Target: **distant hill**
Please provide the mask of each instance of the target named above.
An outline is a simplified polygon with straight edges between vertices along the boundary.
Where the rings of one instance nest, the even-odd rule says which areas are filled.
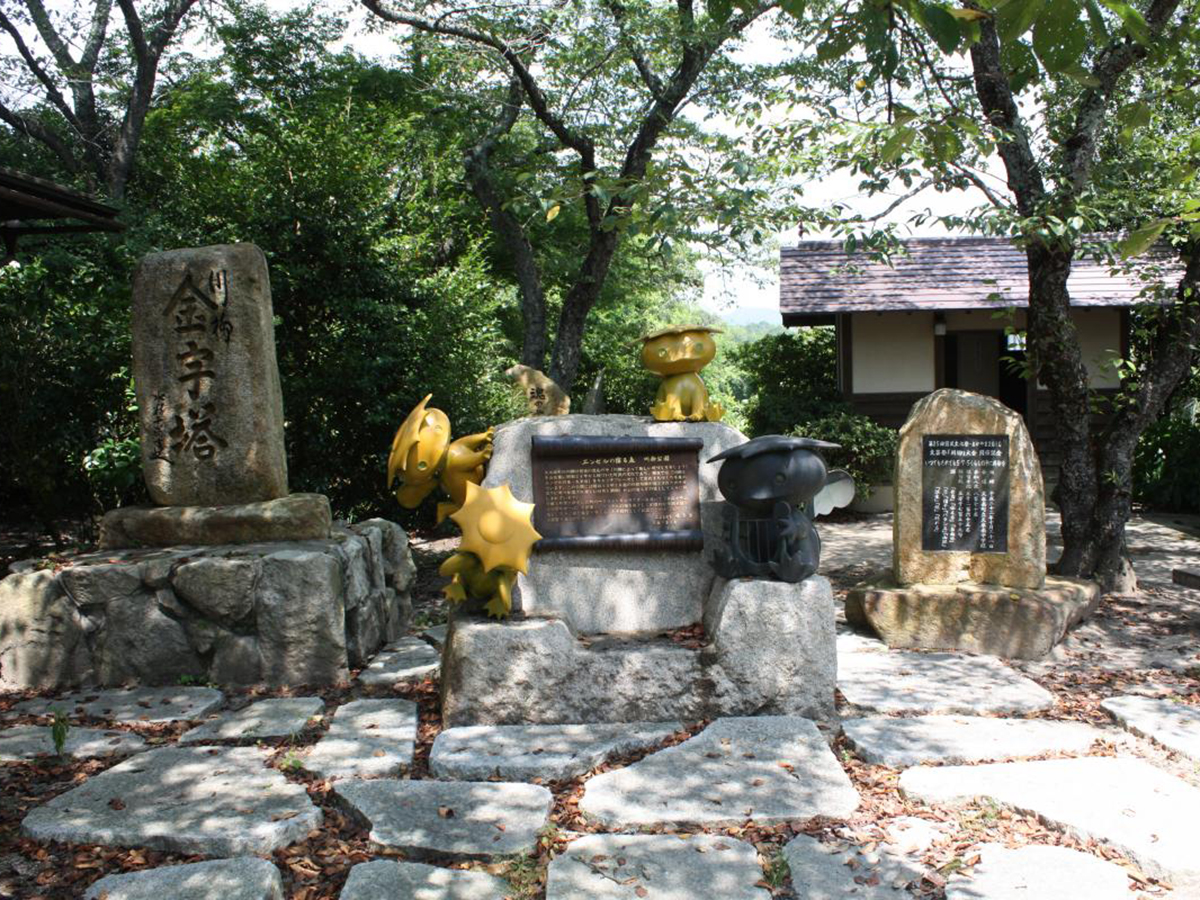
[[[781,318],[778,310],[765,309],[760,307],[749,307],[730,310],[719,314],[721,319],[729,325],[757,325],[774,326],[781,329]]]
[[[722,326],[728,339],[735,343],[744,343],[754,341],[771,334],[783,333],[784,329],[781,324],[758,321],[747,323],[741,323],[722,316]]]

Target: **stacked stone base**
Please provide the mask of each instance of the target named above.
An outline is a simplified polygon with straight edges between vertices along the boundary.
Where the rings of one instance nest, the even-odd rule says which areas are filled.
[[[1041,590],[974,583],[951,585],[898,585],[889,572],[858,584],[847,593],[845,604],[846,619],[852,626],[873,631],[893,649],[958,650],[1015,659],[1036,660],[1045,657],[1070,629],[1088,617],[1096,609],[1101,593],[1096,582],[1048,576]]]
[[[347,527],[335,527],[327,539],[107,551],[76,556],[48,568],[40,561],[19,562],[0,584],[0,688],[55,688],[81,685],[174,684],[188,680],[229,685],[270,685],[331,684],[347,679],[349,668],[362,666],[381,645],[405,634],[412,611],[408,590],[415,572],[404,531],[393,523],[378,519]]]
[[[685,720],[762,714],[795,715],[823,719],[833,716],[836,675],[836,643],[832,592],[828,581],[818,575],[799,584],[753,579],[716,580],[704,603],[703,617],[709,643],[697,651],[663,640],[596,638],[589,644],[577,639],[562,618],[533,618],[504,622],[456,619],[449,633],[442,666],[443,720],[447,727],[472,724],[581,723]]]

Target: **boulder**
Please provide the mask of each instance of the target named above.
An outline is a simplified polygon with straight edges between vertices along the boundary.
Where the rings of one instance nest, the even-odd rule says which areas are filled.
[[[975,582],[1038,589],[1042,586],[1046,570],[1044,485],[1038,458],[1021,416],[995,399],[965,391],[947,388],[937,390],[915,403],[900,433],[895,469],[894,574],[899,585]],[[1003,552],[923,550],[923,485],[924,481],[923,438],[934,435],[953,436],[1005,435],[1008,441],[1008,464],[1007,549]]]
[[[255,559],[221,558],[206,557],[178,566],[170,581],[178,596],[203,614],[224,622],[235,623],[248,617],[254,609],[254,596],[261,573],[261,562]]]
[[[0,687],[9,689],[62,687],[79,682],[87,663],[76,651],[81,648],[84,632],[83,623],[76,608],[52,570],[40,570],[9,576],[0,581]]]
[[[316,550],[287,549],[272,553],[262,559],[262,576],[256,600],[258,637],[263,681],[272,685],[335,683],[348,677],[342,569],[336,556]]]

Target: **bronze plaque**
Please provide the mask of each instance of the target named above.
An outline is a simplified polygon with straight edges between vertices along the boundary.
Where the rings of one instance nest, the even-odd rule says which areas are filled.
[[[703,547],[699,504],[698,453],[704,445],[700,439],[682,438],[571,436],[533,436],[531,454],[535,508],[534,525],[543,538],[535,547],[542,550],[577,548],[639,548],[697,550]]]

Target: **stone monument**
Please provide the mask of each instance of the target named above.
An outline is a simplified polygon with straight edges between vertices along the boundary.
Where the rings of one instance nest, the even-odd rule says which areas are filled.
[[[185,677],[228,684],[318,684],[340,681],[385,643],[404,634],[412,607],[407,593],[413,570],[406,534],[395,524],[377,519],[350,528],[334,524],[326,496],[288,493],[281,388],[275,353],[271,296],[265,257],[256,245],[238,244],[152,253],[139,264],[133,284],[133,346],[145,483],[157,507],[114,509],[103,516],[99,553],[78,555],[49,570],[36,560],[17,563],[0,585],[0,687],[13,688],[122,683],[167,684]]]
[[[895,648],[956,649],[1013,658],[1036,659],[1046,655],[1068,629],[1091,613],[1100,598],[1096,583],[1046,575],[1045,512],[1044,489],[1039,461],[1021,416],[991,397],[954,389],[939,389],[915,403],[901,432],[896,456],[893,570],[854,586],[846,596],[847,621],[872,630]]]
[[[722,505],[717,483],[721,464],[703,462],[746,441],[741,432],[716,422],[656,422],[649,418],[615,415],[569,415],[520,419],[497,428],[484,488],[507,484],[519,501],[534,502],[534,525],[545,538],[536,545],[526,574],[518,575],[512,619],[500,623],[458,616],[448,634],[442,672],[444,724],[631,722],[769,713],[824,717],[832,714],[836,664],[832,592],[820,576],[795,584],[718,578],[706,561],[722,540]],[[703,640],[684,643],[670,636],[697,635],[703,624]]]

